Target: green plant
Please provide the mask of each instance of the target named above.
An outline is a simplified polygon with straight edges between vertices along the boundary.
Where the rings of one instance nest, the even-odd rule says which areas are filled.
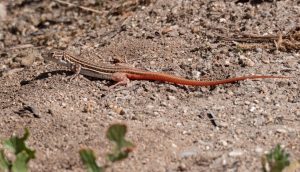
[[[285,152],[285,150],[281,148],[282,147],[278,144],[271,152],[263,156],[262,159],[263,171],[266,172],[281,172],[285,167],[289,166],[290,163],[289,158],[289,154]]]
[[[80,156],[82,161],[85,165],[87,169],[88,172],[103,172],[104,170],[104,168],[97,165],[95,156],[92,150],[88,149],[83,149],[79,151]]]
[[[125,139],[125,135],[127,131],[127,129],[126,125],[122,124],[115,124],[110,126],[106,134],[106,137],[111,141],[115,143],[115,145],[112,151],[112,152],[107,154],[107,158],[111,163],[122,160],[128,157],[128,154],[133,150],[134,146],[135,145]],[[82,162],[84,163],[87,168],[88,172],[103,172],[108,165],[102,166],[98,166],[96,162],[96,159],[92,150],[88,149],[83,149],[79,151],[79,152]]]
[[[25,127],[25,132],[23,137],[20,138],[16,136],[13,136],[9,139],[4,141],[3,143],[3,147],[13,152],[15,156],[16,157],[14,162],[13,162],[6,157],[3,149],[0,150],[0,169],[1,171],[10,172],[10,171],[15,172],[25,172],[29,171],[27,165],[30,159],[34,159],[35,157],[35,150],[30,149],[26,146],[25,142],[29,136],[29,131]]]

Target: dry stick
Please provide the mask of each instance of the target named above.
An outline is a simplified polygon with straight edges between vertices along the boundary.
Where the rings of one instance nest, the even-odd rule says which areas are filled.
[[[92,9],[87,7],[81,6],[68,2],[60,0],[55,0],[56,2],[67,5],[76,7],[81,9],[84,10],[95,13],[103,15],[101,14],[104,14],[100,12],[100,11]]]
[[[21,44],[19,45],[18,45],[8,48],[8,50],[21,49],[32,48],[35,46],[31,44]]]

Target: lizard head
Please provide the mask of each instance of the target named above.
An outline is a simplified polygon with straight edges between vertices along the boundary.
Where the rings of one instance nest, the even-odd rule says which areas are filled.
[[[53,51],[47,52],[49,53],[43,56],[45,60],[54,61],[52,62],[58,63],[64,65],[68,65],[68,64],[65,53],[64,51],[56,51],[58,50]]]

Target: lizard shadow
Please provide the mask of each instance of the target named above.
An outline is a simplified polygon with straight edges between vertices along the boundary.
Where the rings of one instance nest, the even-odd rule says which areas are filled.
[[[74,73],[73,72],[65,70],[57,70],[55,71],[45,72],[41,73],[37,76],[34,78],[30,80],[22,80],[20,83],[21,86],[26,85],[33,81],[40,80],[41,80],[51,77],[49,76],[58,75],[62,75],[67,74],[65,75],[70,76]]]
[[[33,81],[39,80],[43,80],[49,78],[50,76],[59,75],[67,75],[65,76],[70,77],[75,74],[74,73],[74,72],[66,70],[54,70],[56,71],[45,72],[41,73],[37,76],[34,78],[30,80],[22,80],[20,83],[21,87],[22,86],[29,84]],[[88,80],[93,81],[100,80],[97,78],[89,77],[85,76]],[[109,85],[113,85],[113,83],[109,83]]]

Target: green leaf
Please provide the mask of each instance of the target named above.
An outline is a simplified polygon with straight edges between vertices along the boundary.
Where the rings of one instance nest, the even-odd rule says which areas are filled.
[[[116,143],[118,148],[121,149],[124,147],[134,147],[134,145],[130,142],[125,140],[125,138],[124,138],[127,131],[127,126],[123,124],[115,124],[111,126],[110,126],[107,132],[107,138],[110,140],[115,142]]]
[[[25,150],[17,154],[16,159],[13,163],[12,166],[12,172],[27,172],[28,170],[27,166],[27,162],[28,162],[30,158],[26,151]]]
[[[8,172],[11,167],[11,164],[10,163],[6,158],[4,154],[4,150],[0,150],[0,171]]]
[[[29,136],[29,132],[28,129],[25,128],[25,132],[23,137],[20,138],[16,136],[13,136],[9,139],[5,141],[4,142],[4,147],[14,152],[15,154],[16,155],[23,151],[24,151],[28,154],[29,158],[28,160],[31,159],[35,158],[35,151],[30,149],[27,147],[26,146],[25,142]]]
[[[120,124],[115,124],[110,126],[107,132],[107,138],[112,141],[116,142],[119,145],[121,145],[127,131],[127,129],[126,125]]]
[[[83,149],[79,151],[80,156],[83,163],[87,168],[88,172],[103,172],[104,170],[103,168],[98,166],[96,162],[96,159],[92,150],[87,149]]]
[[[125,139],[125,135],[127,131],[127,129],[126,125],[122,124],[115,124],[111,126],[110,126],[107,132],[107,138],[112,141],[116,143],[116,147],[114,148],[113,153],[108,154],[108,159],[113,162],[121,160],[128,157],[129,152],[131,152],[135,145]]]

